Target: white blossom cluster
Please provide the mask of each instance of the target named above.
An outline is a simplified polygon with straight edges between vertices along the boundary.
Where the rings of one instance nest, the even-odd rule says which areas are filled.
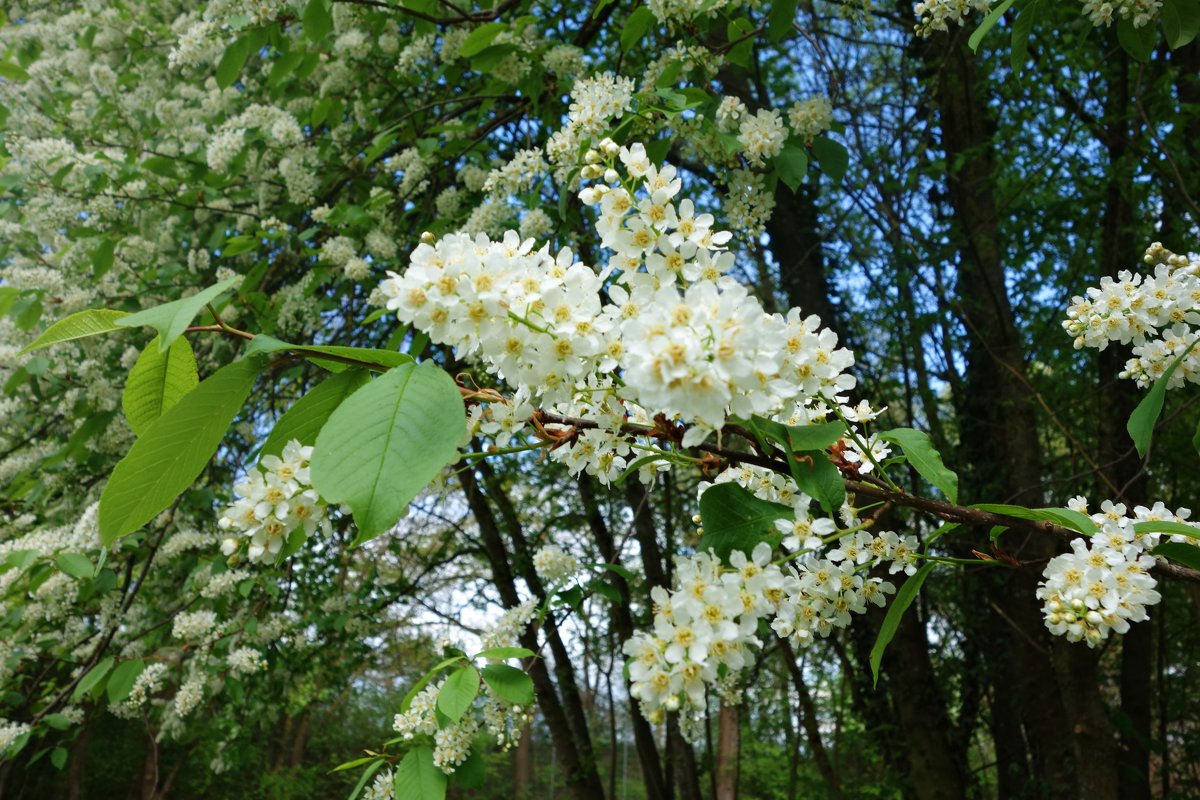
[[[981,18],[988,13],[992,0],[922,0],[913,7],[917,18],[916,33],[924,38],[936,31],[948,32],[952,23],[962,27],[973,10]],[[1129,19],[1136,29],[1152,23],[1159,16],[1162,5],[1161,0],[1083,0],[1081,12],[1095,27],[1108,26],[1120,19]]]
[[[787,132],[778,110],[760,109],[754,116],[746,115],[739,125],[738,141],[749,164],[760,166],[780,153],[787,136]]]
[[[290,533],[300,528],[310,537],[318,530],[328,533],[329,527],[326,506],[311,486],[309,462],[313,448],[292,440],[285,445],[280,456],[268,455],[262,458],[259,468],[251,469],[246,478],[234,486],[239,498],[221,514],[218,524],[221,530],[231,532],[249,540],[246,555],[251,562],[273,563]],[[231,557],[242,548],[238,538],[224,539],[221,551]]]
[[[30,731],[32,727],[27,723],[20,723],[11,721],[4,719],[0,719],[0,754],[4,753],[14,744],[16,740]]]
[[[1134,28],[1140,28],[1150,24],[1158,17],[1163,4],[1160,0],[1084,0],[1082,12],[1095,27],[1109,26],[1119,19],[1130,19]]]
[[[882,606],[895,587],[882,579],[865,574],[879,560],[853,535],[846,535],[838,549],[820,558],[814,553],[782,566],[771,561],[773,547],[764,541],[756,546],[749,557],[737,550],[730,555],[728,568],[714,554],[698,553],[677,561],[674,589],[653,588],[654,620],[652,632],[639,631],[623,645],[629,660],[631,690],[648,720],[659,721],[664,711],[676,711],[687,705],[692,715],[704,712],[709,691],[727,691],[741,671],[753,661],[753,649],[763,646],[757,634],[760,621],[768,621],[775,633],[803,647],[850,623],[852,614],[866,612],[867,602]]]
[[[241,676],[247,676],[265,670],[267,662],[260,652],[254,648],[242,647],[230,652],[226,658],[226,663],[232,673]]]
[[[919,36],[926,37],[937,31],[948,32],[951,24],[963,26],[973,10],[981,18],[988,13],[992,0],[922,0],[913,7],[917,20],[916,31]]]
[[[128,697],[119,703],[110,705],[109,710],[116,716],[127,719],[132,719],[138,716],[147,702],[158,688],[161,680],[167,673],[168,669],[167,664],[160,662],[148,664],[143,671],[139,673]]]
[[[486,681],[481,682],[479,697],[458,722],[442,725],[437,718],[437,699],[445,681],[441,680],[427,685],[414,696],[408,708],[394,717],[393,728],[403,740],[410,741],[420,738],[432,739],[434,746],[434,764],[446,774],[452,774],[467,757],[477,733],[484,729],[489,731],[505,750],[516,743],[520,732],[531,716],[533,709],[510,703],[495,695]]]
[[[557,545],[546,545],[535,552],[533,559],[533,566],[538,577],[547,585],[554,586],[564,584],[574,577],[579,570],[579,563],[577,558],[569,554]]]
[[[833,112],[832,105],[827,97],[821,96],[815,96],[804,100],[798,101],[791,106],[788,111],[789,124],[796,135],[811,143],[815,137],[829,130],[833,121]]]
[[[207,609],[203,609],[198,611],[181,613],[175,617],[172,630],[172,636],[185,642],[202,642],[206,641],[217,625],[217,617],[214,611]]]
[[[1155,241],[1145,252],[1144,262],[1155,269],[1150,275],[1121,271],[1116,279],[1105,276],[1099,286],[1088,288],[1086,297],[1074,296],[1063,324],[1077,348],[1092,347],[1102,350],[1111,342],[1131,344],[1133,354],[1121,376],[1137,380],[1139,386],[1148,386],[1164,375],[1171,363],[1182,357],[1168,384],[1168,389],[1200,381],[1200,348],[1192,347],[1200,336],[1200,262],[1171,252]]]
[[[560,183],[566,185],[578,163],[579,152],[584,141],[601,135],[615,119],[619,119],[631,108],[635,86],[633,79],[605,72],[591,77],[577,79],[572,88],[567,123],[547,140],[545,150],[548,159],[554,167],[554,178]]]
[[[609,483],[628,465],[631,445],[622,426],[629,422],[651,423],[649,408],[689,426],[681,444],[691,447],[725,424],[726,416],[779,415],[786,420],[816,397],[836,398],[853,387],[852,355],[815,316],[767,314],[746,287],[728,275],[735,258],[725,247],[732,234],[713,229],[713,215],[699,212],[690,198],[677,199],[682,183],[673,166],[655,167],[639,143],[624,148],[607,141],[586,156],[585,179],[603,179],[579,192],[584,203],[598,210],[596,230],[610,257],[600,272],[576,261],[568,248],[555,253],[509,231],[501,241],[455,233],[417,247],[403,276],[391,272],[379,289],[400,320],[428,333],[433,342],[453,345],[462,357],[474,356],[516,391],[509,410],[494,402],[490,414],[472,414],[482,431],[512,437],[530,406],[540,406],[567,417],[587,417],[596,427],[566,433],[551,454]]]
[[[1087,540],[1081,538],[1071,541],[1071,552],[1057,556],[1047,564],[1037,595],[1042,601],[1046,624],[1050,631],[1073,642],[1083,641],[1093,648],[1103,642],[1112,632],[1125,633],[1131,624],[1148,618],[1147,607],[1158,603],[1162,597],[1156,589],[1157,581],[1149,572],[1158,560],[1149,551],[1165,540],[1195,545],[1200,535],[1200,524],[1188,521],[1191,511],[1183,507],[1172,512],[1159,502],[1150,508],[1137,505],[1130,516],[1125,505],[1106,500],[1090,518],[1100,529]],[[1140,522],[1168,522],[1185,524],[1196,529],[1195,537],[1157,532],[1138,532],[1134,526]],[[1070,509],[1087,514],[1086,501],[1079,496],[1068,504]]]

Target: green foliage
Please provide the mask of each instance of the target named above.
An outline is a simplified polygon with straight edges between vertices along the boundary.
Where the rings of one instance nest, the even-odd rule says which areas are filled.
[[[958,476],[944,465],[940,454],[933,445],[927,433],[909,428],[897,428],[877,434],[880,439],[897,444],[903,451],[906,459],[922,477],[942,492],[951,503],[958,503]]]
[[[465,430],[465,415],[457,387],[447,374],[432,364],[401,364],[353,393],[333,412],[318,436],[312,460],[313,483],[324,498],[333,503],[345,503],[351,507],[359,532],[357,543],[368,541],[394,524],[404,513],[409,503],[443,467],[454,460]]]
[[[722,561],[727,561],[731,552],[738,551],[748,554],[762,541],[777,541],[781,538],[774,524],[777,520],[793,518],[792,508],[759,499],[738,484],[730,482],[717,484],[706,490],[700,497],[700,512],[704,532],[699,545],[701,551],[713,550]]]
[[[468,664],[461,667],[450,674],[443,684],[438,694],[437,707],[440,712],[454,722],[460,721],[463,715],[472,704],[480,689],[480,676],[478,671],[472,666]]]
[[[482,669],[483,679],[496,695],[505,701],[519,705],[528,706],[534,703],[534,689],[532,680],[528,674],[521,670],[505,664],[489,664]]]
[[[183,332],[201,310],[238,282],[239,278],[233,277],[222,281],[191,296],[148,309],[119,319],[116,324],[121,327],[149,326],[157,330],[160,350],[166,351]]]
[[[869,656],[873,683],[877,686],[881,663],[887,647],[894,637],[904,614],[918,596],[921,587],[928,575],[936,565],[931,562],[924,565],[906,580],[897,592],[889,607]]]
[[[191,346],[185,338],[179,338],[165,352],[158,347],[158,336],[143,350],[129,375],[122,397],[122,408],[132,430],[139,435],[151,424],[199,383],[196,362]]]
[[[365,369],[349,369],[333,375],[315,387],[295,402],[275,424],[261,450],[260,456],[273,455],[278,456],[289,441],[295,440],[304,445],[314,445],[320,431],[333,413],[345,399],[369,382],[369,375]]]
[[[89,309],[71,315],[54,323],[36,339],[20,352],[26,353],[61,342],[74,340],[120,329],[117,321],[129,315],[125,312],[105,309]]]
[[[396,800],[440,800],[445,797],[447,783],[445,774],[433,764],[433,749],[425,745],[419,745],[410,750],[396,769],[394,783]]]
[[[106,544],[137,530],[165,509],[194,482],[217,449],[227,429],[248,396],[261,368],[258,360],[251,358],[227,365],[195,387],[151,424],[113,471],[100,499],[99,525],[101,539]]]

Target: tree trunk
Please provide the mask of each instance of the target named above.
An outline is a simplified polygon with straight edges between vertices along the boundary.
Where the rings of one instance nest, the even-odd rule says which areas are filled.
[[[740,728],[740,710],[738,706],[727,702],[722,702],[719,713],[718,738],[715,769],[716,781],[715,800],[736,800],[738,779],[738,759]]]

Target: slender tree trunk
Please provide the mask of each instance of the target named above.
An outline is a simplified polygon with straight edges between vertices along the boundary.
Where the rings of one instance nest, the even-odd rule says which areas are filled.
[[[965,397],[960,399],[962,459],[973,467],[962,493],[969,499],[999,497],[1011,502],[1031,504],[1042,501],[1035,398],[1026,378],[1022,345],[1007,292],[996,206],[988,106],[979,85],[978,62],[966,49],[965,36],[955,36],[952,42],[939,41],[937,49],[925,45],[926,62],[936,71],[936,90],[942,143],[947,162],[955,166],[947,182],[960,242],[958,297],[969,338]],[[1043,538],[1010,538],[1002,544],[1027,567],[1011,570],[1002,582],[987,578],[991,605],[1016,656],[1017,675],[1014,686],[1039,785],[1029,790],[1048,797],[1082,796],[1102,800],[1116,796],[1116,750],[1098,694],[1078,673],[1091,674],[1090,655],[1049,642],[1035,595],[1041,564],[1056,553],[1056,544]],[[999,682],[992,689],[997,699],[1010,688]],[[970,635],[996,636],[996,625]],[[976,539],[986,549],[987,539]]]
[[[577,800],[604,800],[603,787],[590,754],[590,744],[585,754],[581,752],[574,729],[543,659],[536,659],[530,666],[529,674],[534,684],[538,705],[550,731],[556,756],[563,771],[569,792]],[[516,607],[521,602],[497,518],[476,478],[471,465],[459,464],[459,479],[479,528],[485,552],[490,562],[496,587],[506,608]],[[532,631],[525,631],[520,640],[523,647],[538,650],[538,642]],[[576,687],[563,685],[563,693],[577,692]],[[547,637],[553,641],[554,632],[547,628]]]
[[[513,771],[513,794],[514,798],[528,797],[532,784],[532,750],[533,744],[531,723],[527,723],[522,729],[517,747],[512,751]]]
[[[737,800],[737,786],[738,758],[740,731],[740,710],[737,705],[722,702],[719,713],[718,738],[715,769],[716,781],[715,800]]]
[[[626,695],[629,699],[628,707],[635,740],[635,745],[641,765],[648,800],[664,800],[667,796],[662,764],[652,730],[629,691],[631,684],[626,680]],[[581,476],[579,483],[580,494],[591,531],[604,560],[609,563],[619,562],[615,541],[598,505],[592,480],[589,476]],[[613,629],[621,644],[633,636],[634,628],[630,606],[630,588],[626,580],[618,574],[608,576],[620,594],[621,602],[610,605],[610,613]],[[643,551],[643,557],[656,561],[659,557],[656,549],[649,552]]]
[[[831,800],[836,800],[841,796],[840,783],[823,742],[820,731],[816,708],[806,684],[802,670],[797,661],[795,653],[787,639],[781,639],[781,654],[792,680],[792,686],[796,689],[801,707],[800,720],[816,766],[826,785],[827,795]],[[794,768],[789,783],[789,795],[794,794]]]

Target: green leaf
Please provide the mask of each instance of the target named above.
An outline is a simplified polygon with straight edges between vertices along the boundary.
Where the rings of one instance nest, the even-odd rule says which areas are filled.
[[[777,539],[779,534],[774,524],[776,520],[793,518],[793,510],[786,506],[761,500],[740,485],[731,482],[713,485],[699,497],[703,534],[698,547],[702,551],[713,550],[725,562],[733,551],[740,551],[748,555],[759,542]]]
[[[92,668],[82,677],[72,693],[72,702],[77,703],[80,699],[94,688],[106,677],[114,662],[113,657],[106,657]]]
[[[504,664],[489,664],[482,669],[483,678],[496,697],[511,703],[528,707],[534,703],[535,695],[532,679],[523,670]]]
[[[924,479],[941,491],[951,503],[958,503],[958,476],[945,466],[939,453],[926,433],[910,428],[897,428],[879,434],[879,438],[897,444],[903,451],[908,461]]]
[[[1086,515],[1069,509],[1055,508],[1047,508],[1031,509],[1021,506],[1005,504],[976,504],[970,507],[994,513],[1031,521],[1047,521],[1090,536],[1098,530],[1097,525]]]
[[[437,706],[440,711],[455,722],[460,721],[463,715],[470,707],[478,693],[480,682],[480,675],[474,667],[468,664],[451,673],[443,684],[438,694]]]
[[[55,747],[50,758],[52,765],[59,770],[63,769],[67,762],[68,758],[68,750],[62,747]]]
[[[74,340],[117,330],[121,328],[117,321],[129,316],[127,312],[105,309],[91,309],[78,312],[56,322],[22,350],[23,354],[61,342]]]
[[[105,238],[101,242],[91,253],[91,259],[93,267],[93,276],[99,278],[106,274],[110,271],[115,259],[116,240],[111,238]]]
[[[813,141],[811,147],[813,153],[822,170],[835,183],[840,182],[846,174],[849,164],[849,155],[847,150],[841,143],[823,136],[818,136]]]
[[[587,584],[587,588],[593,592],[602,596],[612,602],[617,603],[621,602],[621,593],[613,583],[597,578],[591,581]]]
[[[132,430],[140,436],[146,428],[198,384],[197,366],[191,346],[185,338],[178,338],[164,354],[157,345],[157,336],[143,350],[129,375],[122,396],[122,408]]]
[[[1123,49],[1136,60],[1142,62],[1148,62],[1156,41],[1156,30],[1154,24],[1148,24],[1138,28],[1134,27],[1131,20],[1127,18],[1121,18],[1117,24],[1117,30],[1118,40]]]
[[[0,77],[10,81],[23,82],[29,80],[29,74],[17,64],[8,62],[0,62]]]
[[[387,763],[385,759],[381,758],[370,759],[372,762],[363,773],[356,785],[348,797],[348,800],[355,800],[375,773]]]
[[[768,14],[767,29],[767,38],[772,42],[780,42],[793,31],[793,25],[799,0],[773,0]]]
[[[983,20],[975,31],[969,36],[968,44],[973,52],[978,53],[978,49],[981,42],[984,37],[999,20],[1003,15],[1013,4],[1014,0],[1005,0],[1002,3],[992,9]]]
[[[614,573],[620,576],[628,582],[634,581],[635,575],[628,569],[620,564],[606,563],[601,563],[594,565]]]
[[[1042,17],[1049,0],[1035,0],[1022,7],[1013,26],[1010,42],[1010,63],[1014,72],[1018,75],[1023,71],[1028,55],[1029,42],[1035,22]]]
[[[394,777],[394,795],[397,800],[443,800],[446,794],[447,780],[446,775],[433,763],[433,749],[428,745],[418,745],[408,752],[397,768]]]
[[[935,565],[931,562],[924,565],[901,586],[889,608],[869,657],[873,678],[873,684],[877,686],[880,665],[887,646],[894,637],[904,613],[916,598],[922,584]]]
[[[175,498],[194,482],[217,449],[227,429],[251,390],[260,369],[259,359],[245,359],[225,366],[198,385],[149,426],[115,468],[101,495],[99,517],[100,538],[106,545],[139,528],[171,504]]]
[[[400,708],[401,712],[407,711],[413,699],[440,671],[451,665],[463,660],[462,656],[456,655],[444,660],[426,673],[409,691],[403,699]]]
[[[132,659],[118,664],[112,672],[107,684],[107,695],[109,702],[113,704],[121,702],[129,696],[137,678],[144,670],[146,664],[140,659]]]
[[[157,329],[160,338],[159,345],[162,350],[167,350],[182,333],[201,310],[238,281],[239,277],[235,275],[194,295],[135,313],[119,320],[117,324],[122,327],[148,326]]]
[[[333,29],[333,21],[330,0],[309,0],[302,15],[303,33],[312,41],[320,41]]]
[[[1187,349],[1172,361],[1161,376],[1153,384],[1150,391],[1139,403],[1129,417],[1127,428],[1140,457],[1144,457],[1152,439],[1154,428],[1165,402],[1165,396],[1170,379],[1182,361],[1200,341],[1199,337],[1189,345]]]
[[[727,24],[726,34],[727,42],[738,42],[725,53],[726,61],[749,70],[752,62],[754,40],[750,34],[756,26],[745,16],[735,18]]]
[[[455,776],[456,784],[466,788],[480,788],[485,784],[487,776],[487,766],[483,754],[483,746],[477,741],[468,756],[455,770]]]
[[[776,172],[781,180],[794,192],[804,180],[807,173],[808,163],[808,156],[805,148],[788,143],[775,158],[774,162]]]
[[[638,44],[649,30],[655,19],[649,8],[643,5],[639,5],[628,18],[620,36],[620,44],[622,52],[628,52],[634,45]]]
[[[1150,551],[1152,555],[1163,557],[1174,563],[1194,569],[1200,570],[1200,548],[1193,544],[1169,541],[1160,544]]]
[[[787,457],[792,476],[801,490],[818,501],[825,512],[831,516],[837,513],[845,499],[845,486],[841,474],[823,451],[809,451],[800,453],[788,453]]]
[[[1169,521],[1162,521],[1149,520],[1134,523],[1134,531],[1139,534],[1154,533],[1162,533],[1186,536],[1195,539],[1200,539],[1200,529],[1184,523]]]
[[[402,517],[412,499],[449,463],[455,459],[466,430],[465,410],[457,386],[445,372],[429,362],[418,366],[409,363],[398,366],[352,394],[333,412],[317,439],[310,468],[316,490],[330,503],[347,503],[351,508],[359,530],[358,543],[371,539],[394,524]]]
[[[478,54],[488,47],[499,34],[509,29],[508,23],[502,22],[488,22],[474,29],[463,42],[460,53],[463,58],[470,58]]]
[[[236,82],[247,59],[253,48],[253,38],[249,33],[240,37],[227,47],[217,65],[215,72],[215,78],[219,87],[223,89],[230,87]]]
[[[1174,50],[1179,48],[1193,41],[1200,32],[1200,0],[1163,0],[1161,15],[1164,32],[1169,47]]]
[[[473,656],[472,659],[497,659],[526,658],[535,656],[534,651],[521,647],[496,647],[483,650]]]
[[[279,455],[290,440],[297,440],[303,445],[314,445],[321,429],[338,406],[349,396],[370,381],[366,370],[350,369],[332,376],[311,390],[293,404],[275,424],[261,450],[260,457],[268,455]]]
[[[345,363],[345,359],[354,360],[361,366],[374,371],[385,372],[397,366],[414,362],[413,355],[390,350],[344,346],[306,345],[294,345],[260,333],[251,342],[246,351],[246,356],[288,350],[307,357],[315,363],[331,371],[339,372],[355,366]],[[330,356],[344,360],[338,361],[324,356]]]
[[[843,437],[846,431],[846,424],[840,420],[836,421],[799,426],[790,426],[786,428],[789,441],[792,451],[804,451],[821,450],[833,444]]]
[[[338,772],[354,768],[378,759],[378,756],[366,756],[343,763],[331,770],[330,770],[328,774],[332,774]]]
[[[77,579],[91,579],[95,573],[95,566],[89,557],[83,554],[66,552],[57,554],[55,558],[55,563],[62,572]]]
[[[221,257],[231,257],[245,253],[254,249],[259,245],[259,241],[256,237],[247,235],[233,237],[227,240],[221,248]]]
[[[307,53],[304,49],[298,47],[276,58],[272,66],[268,78],[268,85],[273,88],[277,87],[286,80],[306,57]]]

